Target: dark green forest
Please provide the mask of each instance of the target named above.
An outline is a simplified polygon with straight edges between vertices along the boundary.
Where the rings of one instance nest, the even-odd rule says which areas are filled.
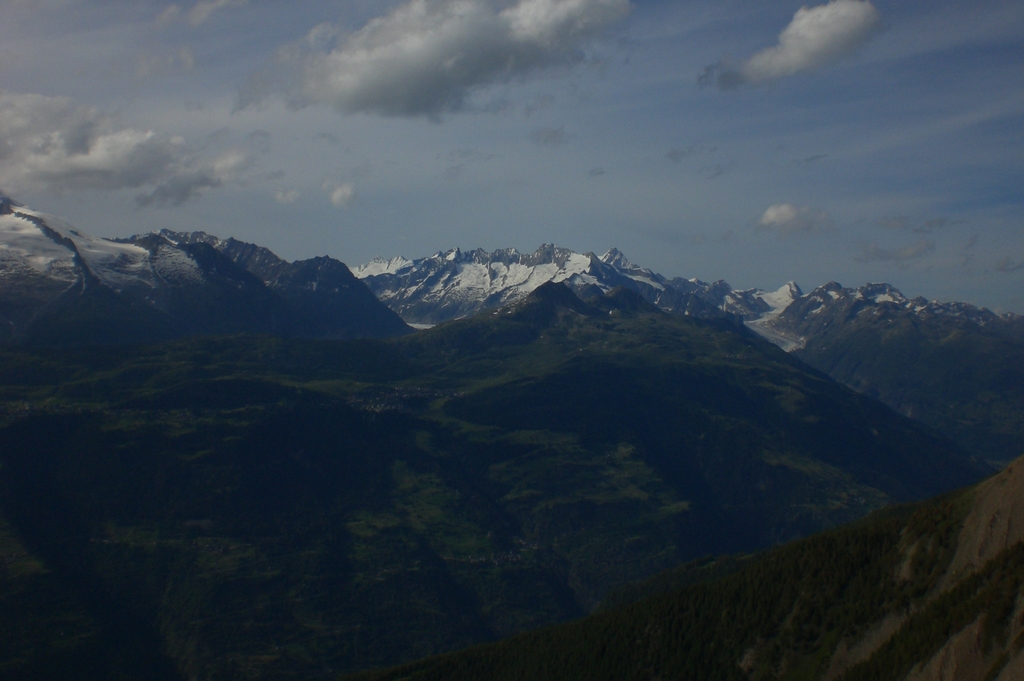
[[[980,654],[986,658],[984,679],[995,679],[1011,657],[1024,647],[1022,623],[1013,619],[1024,582],[1024,544],[1016,544],[950,588],[942,589],[974,491],[969,490],[923,505],[892,507],[850,526],[829,531],[741,561],[747,564],[730,576],[707,579],[575,622],[516,636],[507,640],[387,670],[349,677],[353,681],[465,681],[489,679],[588,680],[706,679],[712,681],[746,681],[750,679],[816,680],[829,676],[847,681],[883,681],[900,678],[939,651],[948,640],[976,620],[980,622]],[[856,641],[888,617],[899,617],[901,627],[870,654],[848,667],[835,666],[836,651],[850,641]]]
[[[339,673],[417,659],[581,617],[610,596],[631,602],[647,589],[628,585],[702,556],[754,552],[857,519],[892,502],[912,502],[976,481],[992,470],[943,436],[839,385],[729,321],[705,322],[659,313],[625,291],[585,303],[560,286],[545,286],[522,304],[394,340],[315,341],[256,336],[190,339],[149,346],[0,349],[0,678],[169,679],[335,678]],[[888,550],[897,519],[888,530],[863,529],[858,551]],[[749,559],[723,559],[721,574],[736,573]],[[766,599],[759,623],[779,614]],[[863,607],[884,607],[882,594]],[[854,621],[840,612],[819,617]],[[913,598],[900,590],[884,598]],[[715,645],[743,645],[736,637]]]

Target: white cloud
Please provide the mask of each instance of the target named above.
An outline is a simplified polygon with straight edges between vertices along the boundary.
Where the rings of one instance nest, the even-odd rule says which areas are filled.
[[[205,22],[213,12],[228,7],[242,6],[247,4],[248,0],[204,0],[194,5],[187,15],[190,24],[196,26]]]
[[[787,203],[771,205],[763,214],[758,223],[763,228],[777,231],[780,237],[786,237],[802,233],[812,232],[828,227],[831,223],[831,219],[827,212],[810,208],[806,206],[797,206]]]
[[[433,116],[463,107],[468,94],[475,88],[521,76],[554,65],[578,62],[583,58],[582,43],[629,12],[630,0],[520,0],[511,3],[498,0],[411,0],[386,15],[373,19],[357,32],[336,39],[329,27],[317,26],[304,42],[280,50],[275,65],[255,76],[241,94],[238,105],[243,108],[282,93],[296,107],[327,103],[344,113],[364,112],[388,116]]]
[[[109,116],[88,107],[76,106],[68,98],[0,92],[0,185],[13,192],[29,189],[40,189],[58,192],[81,190],[115,190],[153,187],[150,193],[138,196],[139,205],[160,204],[180,204],[208,188],[217,187],[247,165],[248,159],[242,152],[230,151],[207,163],[188,150],[182,138],[163,136],[151,131],[117,127]]]
[[[707,68],[700,79],[702,83],[716,82],[722,89],[731,89],[743,84],[757,84],[815,69],[838,60],[859,48],[869,37],[879,20],[879,14],[869,0],[832,0],[828,4],[800,8],[789,25],[780,33],[777,45],[759,52],[738,66],[720,62]]]
[[[171,4],[164,9],[158,16],[155,23],[159,26],[165,26],[172,23],[177,20],[178,16],[180,15],[181,9],[177,4]]]
[[[332,187],[329,184],[326,188],[329,192],[330,199],[331,203],[338,207],[346,207],[354,200],[356,193],[354,186],[346,183]]]

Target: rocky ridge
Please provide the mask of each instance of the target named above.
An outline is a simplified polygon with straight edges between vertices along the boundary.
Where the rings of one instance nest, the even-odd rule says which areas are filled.
[[[637,292],[646,300],[665,311],[704,318],[732,315],[748,321],[774,315],[802,292],[792,281],[773,293],[759,289],[737,290],[722,280],[709,283],[696,279],[668,278],[630,262],[620,250],[614,248],[600,256],[590,253],[582,254],[547,243],[533,253],[522,253],[514,249],[501,249],[490,252],[479,249],[467,252],[455,249],[414,260],[401,257],[388,259],[376,258],[352,270],[384,303],[410,323],[433,324],[464,317],[522,299],[545,282],[564,283],[583,298],[618,287],[623,287]]]
[[[0,342],[63,345],[152,342],[183,336],[211,334],[268,333],[295,336],[341,338],[400,335],[410,329],[367,290],[341,262],[326,257],[289,264],[266,250],[231,240],[227,242],[168,232],[144,234],[127,239],[106,239],[89,236],[60,218],[26,208],[7,197],[0,197]],[[222,253],[223,245],[238,247]]]

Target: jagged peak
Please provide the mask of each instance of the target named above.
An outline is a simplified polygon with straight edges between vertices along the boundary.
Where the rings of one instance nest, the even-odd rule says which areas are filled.
[[[798,298],[804,296],[802,289],[796,282],[791,280],[775,291],[776,294],[787,292],[793,296],[791,297]]]
[[[604,255],[600,256],[600,260],[606,264],[625,269],[632,269],[635,267],[618,248],[612,247]]]
[[[890,284],[885,282],[873,282],[861,286],[856,289],[856,294],[866,298],[876,298],[879,296],[888,296],[892,298],[906,299],[900,291]]]

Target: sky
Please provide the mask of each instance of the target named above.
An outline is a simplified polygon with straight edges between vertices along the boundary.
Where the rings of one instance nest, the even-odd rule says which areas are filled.
[[[806,291],[832,280],[851,286],[885,280],[911,296],[966,302],[1024,315],[1024,3],[1014,0],[833,0],[816,4],[774,0],[185,0],[0,0],[0,190],[28,207],[61,216],[92,236],[115,237],[161,230],[196,231],[258,243],[289,260],[329,255],[354,266],[377,256],[424,257],[440,250],[513,247],[530,253],[545,242],[599,255],[616,246],[632,261],[664,275],[728,281],[734,288],[776,288],[793,279]]]

